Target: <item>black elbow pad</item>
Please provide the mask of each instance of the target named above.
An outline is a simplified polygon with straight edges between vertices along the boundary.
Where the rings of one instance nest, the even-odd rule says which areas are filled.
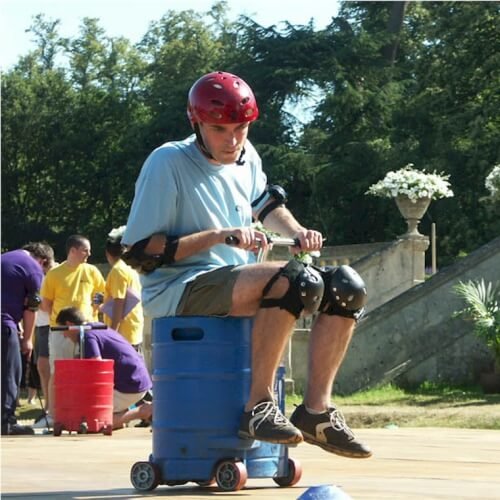
[[[31,293],[33,294],[29,294],[26,298],[26,302],[25,309],[28,310],[35,312],[38,310],[42,300],[39,294],[37,293]]]
[[[263,208],[258,217],[259,221],[263,223],[266,216],[275,209],[280,206],[284,206],[288,199],[286,191],[281,186],[277,185],[269,185],[267,189],[267,194],[268,198],[272,201]]]

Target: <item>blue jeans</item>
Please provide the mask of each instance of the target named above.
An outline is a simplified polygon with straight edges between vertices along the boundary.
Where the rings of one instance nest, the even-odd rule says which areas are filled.
[[[17,421],[15,414],[18,394],[22,371],[19,336],[16,329],[2,324],[1,335],[1,401],[2,434],[7,428],[9,424],[13,424]]]

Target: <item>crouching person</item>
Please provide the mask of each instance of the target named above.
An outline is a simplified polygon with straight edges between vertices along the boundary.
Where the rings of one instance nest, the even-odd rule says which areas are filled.
[[[124,337],[114,330],[107,328],[107,329],[85,330],[84,343],[84,358],[89,359],[114,359],[113,425],[113,429],[120,429],[129,421],[138,419],[148,421],[152,418],[152,403],[143,402],[143,398],[153,385],[143,358]],[[87,323],[82,312],[77,307],[68,307],[61,310],[58,315],[56,321],[58,325],[65,326],[82,325]],[[71,330],[64,330],[63,335],[75,343],[79,343],[79,331]],[[128,408],[140,402],[140,405],[130,409]]]

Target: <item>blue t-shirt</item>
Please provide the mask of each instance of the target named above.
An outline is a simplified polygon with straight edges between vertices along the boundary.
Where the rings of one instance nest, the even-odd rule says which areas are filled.
[[[9,326],[16,329],[23,316],[25,300],[28,295],[38,293],[40,289],[43,278],[43,270],[39,263],[28,253],[24,250],[14,250],[1,255],[0,259],[1,265],[1,283],[2,287],[1,302],[1,317],[2,325]]]
[[[265,190],[267,182],[259,156],[248,140],[245,146],[244,164],[212,165],[198,148],[193,135],[184,141],[166,143],[152,152],[143,166],[136,184],[135,195],[123,240],[124,244],[131,245],[156,233],[161,233],[171,236],[182,236],[210,229],[236,227],[249,227],[252,222],[252,202],[258,199]],[[241,265],[256,261],[251,252],[221,244],[166,267],[162,267],[147,275],[141,275],[143,305],[147,316],[158,317],[174,315],[178,304],[187,283],[200,274],[226,265]]]
[[[122,335],[111,329],[106,329],[86,330],[84,333],[84,357],[88,359],[97,357],[114,360],[114,389],[123,393],[137,393],[149,390],[152,386],[151,379],[143,358]]]

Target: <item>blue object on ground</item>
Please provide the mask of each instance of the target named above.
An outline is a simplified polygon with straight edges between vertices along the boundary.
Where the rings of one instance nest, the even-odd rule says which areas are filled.
[[[299,496],[297,500],[352,500],[350,496],[346,494],[343,490],[336,486],[330,485],[321,485],[308,488],[303,494]]]

